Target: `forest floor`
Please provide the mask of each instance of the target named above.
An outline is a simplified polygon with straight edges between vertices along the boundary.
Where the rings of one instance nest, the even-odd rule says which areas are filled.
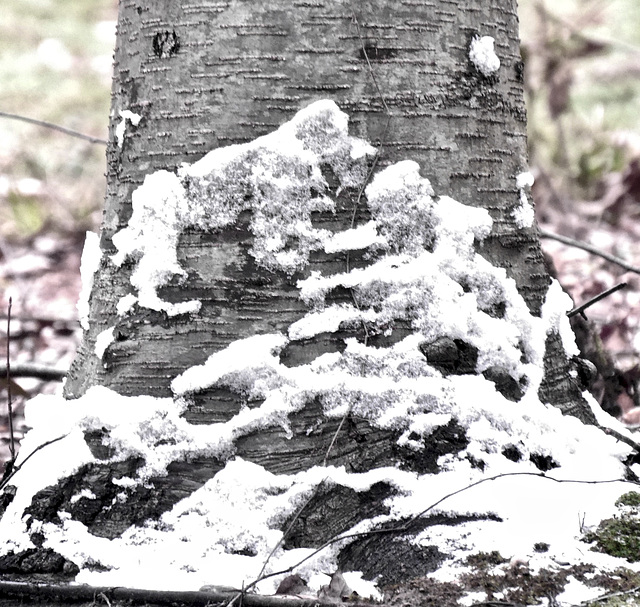
[[[541,0],[522,0],[520,9],[528,107],[531,169],[536,179],[533,191],[538,221],[544,231],[584,242],[635,267],[640,266],[640,79],[640,7],[635,0],[564,0],[550,8]],[[0,303],[0,351],[5,358],[9,297],[11,301],[11,363],[36,362],[67,370],[81,338],[76,306],[80,285],[79,265],[85,230],[98,230],[104,189],[104,146],[10,119],[0,118]],[[85,3],[63,0],[64,12],[29,0],[9,6],[0,26],[0,110],[50,121],[104,139],[107,134],[111,64],[117,9],[114,0],[95,0]],[[617,403],[625,412],[635,407],[640,379],[640,276],[581,248],[544,237],[543,249],[552,258],[557,278],[578,305],[623,281],[628,285],[589,309],[588,316],[620,375],[622,388]],[[12,384],[15,438],[19,442],[25,430],[22,415],[24,400],[36,394],[60,391],[61,382],[45,382],[32,378],[15,378]],[[0,462],[10,455],[6,390],[0,396]],[[626,416],[630,423],[639,423],[634,410]]]

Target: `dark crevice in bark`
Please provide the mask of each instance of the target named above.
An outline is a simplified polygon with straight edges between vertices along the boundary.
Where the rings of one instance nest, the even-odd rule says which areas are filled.
[[[420,350],[425,357],[427,362],[445,375],[452,375],[475,374],[478,355],[478,349],[474,346],[460,339],[453,339],[449,337],[443,336],[429,343],[425,342],[419,345]]]
[[[456,526],[467,522],[482,520],[501,521],[495,514],[487,514],[449,515],[439,514],[417,519],[408,523],[402,532],[394,531],[403,525],[402,520],[377,527],[378,532],[355,539],[341,550],[338,559],[341,569],[346,571],[353,570],[362,571],[364,579],[375,580],[381,588],[412,578],[422,577],[438,569],[447,557],[436,546],[430,545],[416,544],[411,538],[431,526],[440,525]],[[384,529],[389,529],[389,532],[379,532]]]
[[[344,465],[350,472],[362,472],[378,467],[394,464],[393,446],[399,437],[399,433],[374,427],[365,419],[355,416],[349,416],[342,425],[340,432],[335,435],[341,423],[341,418],[328,418],[324,416],[321,398],[315,398],[305,404],[303,409],[289,416],[289,430],[276,426],[266,427],[255,433],[239,437],[236,441],[236,451],[239,456],[261,465],[274,474],[292,474],[311,467],[323,465],[327,453],[327,464],[337,466]]]
[[[336,536],[347,531],[361,521],[382,514],[389,514],[389,509],[384,504],[385,499],[392,496],[396,493],[393,487],[386,483],[380,482],[375,484],[367,491],[358,492],[350,488],[342,486],[325,487],[321,485],[319,489],[301,512],[300,516],[293,523],[283,545],[285,549],[305,547],[319,547]],[[289,519],[281,527],[285,529],[289,528]]]
[[[37,574],[48,574],[47,580],[59,578],[71,579],[79,572],[79,568],[73,563],[51,549],[38,547],[22,551],[18,553],[9,553],[0,557],[0,572],[4,576],[12,574],[30,575]]]
[[[572,374],[577,375],[574,364],[567,356],[560,336],[555,332],[547,335],[544,362],[544,376],[539,389],[538,395],[542,402],[551,403],[556,406],[565,414],[573,415],[585,423],[595,425],[597,422],[594,414],[582,395],[582,390],[577,381],[573,379]]]
[[[332,353],[336,352],[341,353],[345,350],[346,346],[344,339],[350,335],[343,332],[335,332],[331,333],[320,333],[310,338],[291,341],[284,347],[280,353],[280,362],[287,367],[294,367],[311,363],[319,356],[328,353]]]
[[[140,457],[107,464],[87,464],[74,474],[59,481],[58,485],[45,488],[35,494],[29,507],[25,509],[25,515],[30,515],[29,528],[36,521],[61,525],[60,512],[68,512],[76,520],[86,525],[90,534],[111,539],[120,536],[128,527],[155,520],[214,476],[224,466],[220,461],[212,458],[194,459],[188,462],[174,462],[168,466],[166,476],[153,478],[144,484],[130,486],[117,483],[122,479],[136,479],[138,469],[145,463]],[[92,497],[80,495],[83,490],[91,492]]]
[[[524,390],[526,387],[526,381],[523,377],[520,381],[517,381],[509,374],[507,370],[499,366],[492,366],[481,373],[486,379],[493,382],[497,391],[501,393],[505,398],[514,402],[518,402],[524,394]]]
[[[186,399],[187,407],[182,416],[189,423],[202,425],[227,422],[245,406],[257,406],[263,401],[250,402],[242,395],[224,386],[217,385],[189,395]]]
[[[466,448],[469,443],[465,430],[455,419],[451,419],[446,425],[436,427],[432,433],[422,439],[421,449],[412,449],[408,447],[400,447],[396,445],[394,450],[399,460],[399,464],[402,469],[414,471],[420,474],[437,474],[440,468],[437,462],[442,455],[458,453]],[[410,433],[409,440],[418,441],[420,437]]]

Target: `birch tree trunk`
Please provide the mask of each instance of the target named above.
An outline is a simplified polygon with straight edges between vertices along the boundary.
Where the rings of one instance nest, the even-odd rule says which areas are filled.
[[[232,225],[211,231],[190,229],[180,235],[176,254],[183,273],[158,290],[159,298],[171,304],[200,300],[198,312],[173,314],[135,304],[125,315],[117,313],[121,298],[132,293],[133,259],[116,266],[113,236],[127,227],[132,215],[132,196],[148,175],[161,170],[173,172],[215,148],[244,143],[275,130],[312,102],[331,98],[349,117],[350,135],[371,142],[378,152],[368,157],[366,170],[380,171],[406,159],[416,161],[437,194],[488,210],[494,225],[491,233],[478,244],[480,254],[513,278],[532,315],[539,316],[550,283],[534,223],[516,222],[514,213],[523,203],[524,190],[516,177],[527,171],[526,124],[515,0],[415,0],[323,1],[271,0],[267,2],[159,0],[152,2],[120,2],[108,159],[108,184],[100,243],[103,254],[91,290],[88,328],[64,390],[68,399],[79,398],[95,385],[105,386],[124,396],[172,397],[172,380],[240,339],[263,334],[284,334],[309,311],[299,296],[298,281],[318,272],[324,275],[369,265],[363,254],[311,252],[308,264],[292,273],[262,268],[251,255],[253,235],[245,212]],[[355,473],[392,465],[421,473],[436,472],[438,456],[459,451],[465,443],[464,431],[453,422],[436,430],[420,455],[398,445],[399,432],[377,426],[356,415],[327,417],[317,397],[289,417],[289,432],[276,425],[243,434],[235,442],[235,455],[277,474],[292,474],[316,465],[344,466]],[[116,501],[112,479],[135,475],[142,463],[136,456],[114,463],[103,432],[93,430],[84,436],[96,460],[36,496],[27,510],[36,521],[55,522],[59,510],[66,510],[98,537],[116,538],[132,525],[156,519],[226,466],[224,458],[199,455],[169,463],[167,473],[129,491],[126,501]],[[366,518],[385,512],[384,500],[394,492],[389,484],[379,482],[363,493],[342,486],[320,487],[292,526],[284,547],[318,546]],[[382,585],[433,571],[442,555],[379,535],[351,543],[339,554],[342,569],[362,570],[369,579],[381,575]],[[326,352],[341,352],[348,337],[383,349],[411,334],[411,326],[399,320],[386,335],[359,324],[286,343],[279,360],[290,369],[308,364]],[[556,332],[547,336],[541,399],[589,423],[594,419],[571,375],[572,365]],[[183,416],[189,423],[202,425],[228,421],[248,404],[247,396],[219,384],[194,392]],[[346,187],[337,195],[334,210],[314,212],[313,225],[333,231],[364,224],[372,217],[363,198],[363,187]],[[470,59],[471,45],[486,36],[494,37],[499,70]],[[72,501],[73,487],[90,488],[98,501]],[[332,303],[350,303],[354,294],[347,288],[332,291]],[[496,385],[510,400],[518,400],[518,387]],[[327,169],[324,176],[332,188],[339,179]],[[418,533],[423,521],[403,533]],[[114,338],[101,347],[105,331]]]

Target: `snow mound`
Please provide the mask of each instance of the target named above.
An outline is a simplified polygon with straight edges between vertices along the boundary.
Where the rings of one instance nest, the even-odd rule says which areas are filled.
[[[312,548],[282,548],[282,524],[294,516],[319,485],[342,486],[361,493],[382,482],[393,488],[384,513],[361,521],[347,533],[360,532],[426,512],[469,517],[462,525],[429,525],[412,540],[417,547],[436,547],[446,558],[433,577],[446,581],[464,573],[468,554],[499,552],[508,558],[526,559],[534,572],[559,562],[588,563],[611,571],[624,562],[589,550],[579,540],[583,526],[594,525],[613,513],[615,499],[629,488],[623,481],[629,447],[539,401],[546,337],[558,333],[569,356],[576,352],[566,314],[572,303],[555,281],[549,288],[540,318],[531,315],[513,280],[476,252],[476,244],[490,234],[492,223],[487,212],[436,194],[416,163],[409,160],[382,169],[366,184],[366,159],[376,153],[369,144],[348,135],[348,117],[330,100],[310,105],[275,132],[250,143],[218,149],[174,174],[163,170],[148,176],[133,196],[133,214],[127,227],[114,236],[116,265],[133,259],[132,283],[140,305],[174,314],[198,312],[199,301],[171,304],[160,299],[156,289],[184,273],[176,257],[176,242],[183,229],[216,230],[234,223],[241,212],[250,210],[254,260],[266,271],[294,272],[307,266],[310,252],[365,251],[370,264],[329,274],[312,273],[296,284],[308,311],[284,333],[274,333],[238,340],[172,380],[173,398],[124,397],[98,386],[74,402],[40,396],[27,405],[27,424],[32,427],[23,444],[18,464],[48,440],[64,437],[36,452],[16,478],[20,489],[0,520],[3,554],[33,548],[32,533],[37,529],[49,547],[81,568],[76,580],[97,585],[195,589],[204,584],[244,586],[256,579],[271,552],[267,573],[294,567],[301,576],[321,581],[320,572],[334,570],[342,541],[317,552]],[[113,539],[97,537],[63,508],[58,523],[33,523],[23,512],[38,491],[96,461],[83,439],[86,432],[100,432],[109,466],[136,457],[144,463],[133,474],[112,480],[119,490],[113,501],[126,500],[130,487],[147,487],[173,463],[200,457],[219,458],[222,470],[156,520],[134,525]],[[236,455],[238,438],[275,426],[291,434],[290,417],[311,402],[320,403],[322,419],[361,418],[375,428],[397,433],[397,447],[418,456],[448,428],[458,434],[459,446],[435,458],[435,471],[403,469],[393,464],[357,473],[340,466],[318,466],[293,474],[275,474]],[[370,220],[335,233],[313,227],[312,213],[334,209],[336,193],[330,191],[321,170],[328,164],[343,187],[362,188]],[[195,393],[210,388],[225,388],[243,396],[246,404],[226,422],[200,426],[188,423],[183,416]],[[347,329],[363,336],[347,338],[341,351],[323,354],[308,364],[288,367],[280,359],[286,347]],[[260,582],[258,590],[272,593],[284,574]],[[335,289],[351,292],[351,302],[331,303]],[[95,498],[85,487],[70,499],[71,505]],[[131,305],[131,293],[119,309],[125,314]],[[27,474],[30,465],[41,473]]]
[[[248,143],[215,149],[193,165],[183,165],[177,174],[161,170],[148,176],[132,197],[133,214],[127,227],[113,235],[113,243],[119,252],[111,258],[118,267],[128,258],[134,258],[135,268],[131,281],[138,292],[138,304],[173,315],[198,311],[200,303],[196,301],[173,304],[160,300],[156,290],[175,276],[183,277],[185,273],[175,257],[179,233],[190,228],[213,231],[234,223],[242,211],[252,210],[251,228],[255,238],[252,253],[259,265],[270,270],[278,269],[291,273],[306,265],[310,251],[321,249],[332,234],[312,226],[311,213],[334,209],[334,201],[325,194],[327,184],[321,169],[322,165],[329,165],[344,188],[362,182],[366,172],[364,157],[375,154],[374,147],[348,135],[348,117],[331,101],[319,101],[304,109],[276,131]]]

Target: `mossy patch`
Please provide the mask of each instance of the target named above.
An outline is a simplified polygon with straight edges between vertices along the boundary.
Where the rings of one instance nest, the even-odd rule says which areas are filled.
[[[593,543],[593,549],[618,558],[623,558],[632,563],[640,561],[640,493],[633,491],[623,494],[615,503],[620,513],[611,518],[602,520],[596,531],[586,533],[583,539],[589,543]]]
[[[625,506],[632,507],[637,509],[640,505],[640,493],[635,491],[631,491],[621,495],[615,503],[616,507]]]
[[[626,603],[627,599],[636,598],[633,590],[640,586],[640,574],[625,568],[620,568],[611,572],[598,572],[592,564],[577,564],[559,569],[542,569],[534,573],[524,564],[511,565],[498,551],[475,553],[467,557],[465,564],[472,570],[460,576],[455,585],[426,578],[417,578],[399,586],[388,587],[385,601],[392,605],[401,604],[405,607],[413,607],[436,604],[443,607],[458,606],[463,594],[484,592],[486,603],[496,601],[507,604],[534,605],[539,604],[544,600],[552,599],[563,593],[571,577],[589,588],[603,588],[602,596],[614,593],[625,593],[618,595],[624,600],[620,605],[640,605],[640,603]],[[610,603],[611,599],[602,599],[608,602],[597,602],[606,607],[617,607],[616,603]]]
[[[625,513],[602,521],[595,532],[590,532],[585,535],[585,541],[595,543],[594,549],[612,556],[626,559],[630,562],[640,562],[640,519],[636,516]]]
[[[391,607],[457,607],[461,598],[464,594],[464,590],[457,584],[449,582],[441,582],[425,577],[411,579],[400,585],[391,586],[385,589],[385,604]]]
[[[466,564],[471,567],[472,571],[462,575],[460,581],[466,592],[486,592],[486,601],[492,601],[496,600],[527,605],[538,604],[543,599],[557,596],[563,592],[570,576],[588,585],[592,585],[589,580],[595,569],[592,565],[579,564],[559,570],[540,569],[536,574],[531,571],[525,563],[516,563],[508,566],[508,560],[496,551],[486,553],[481,552],[470,556],[466,559]]]
[[[467,565],[468,565],[479,570],[487,570],[488,568],[497,566],[506,563],[507,559],[503,558],[501,554],[497,551],[493,551],[491,552],[481,552],[468,556],[466,560]]]

